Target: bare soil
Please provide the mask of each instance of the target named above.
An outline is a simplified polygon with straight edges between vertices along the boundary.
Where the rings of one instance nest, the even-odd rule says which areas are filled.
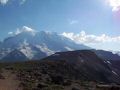
[[[19,86],[20,82],[21,81],[17,80],[16,75],[9,70],[2,69],[4,70],[2,70],[2,74],[4,78],[5,79],[0,79],[0,90],[22,90]]]

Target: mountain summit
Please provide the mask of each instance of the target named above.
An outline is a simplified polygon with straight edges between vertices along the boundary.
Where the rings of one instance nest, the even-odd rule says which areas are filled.
[[[42,31],[38,32],[27,27],[23,27],[23,29],[21,31],[19,30],[13,35],[5,39],[0,45],[0,56],[1,58],[6,56],[8,54],[16,49],[22,52],[27,58],[32,59],[38,59],[42,58],[46,56],[48,56],[55,53],[56,52],[67,51],[80,50],[85,49],[89,49],[91,48],[82,44],[77,44],[75,43],[71,40],[61,35],[54,32],[50,32]]]

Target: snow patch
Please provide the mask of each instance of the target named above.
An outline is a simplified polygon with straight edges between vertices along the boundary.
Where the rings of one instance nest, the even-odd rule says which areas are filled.
[[[103,62],[106,63],[106,61]]]
[[[114,73],[115,75],[119,75],[114,71],[111,72]]]
[[[30,59],[32,59],[34,56],[32,51],[30,47],[25,47],[19,50],[24,54],[26,54],[24,55]]]
[[[24,55],[30,59],[32,59],[34,57],[33,52],[33,50],[29,47],[29,43],[27,43],[27,40],[23,40],[25,41],[20,45],[19,49]]]
[[[111,64],[111,62],[109,61],[106,62],[109,64]]]
[[[73,49],[66,46],[65,49],[67,49],[69,51],[73,51]]]
[[[105,60],[104,63],[106,63],[112,65],[110,61]]]
[[[29,44],[26,39],[25,39],[23,43],[23,45],[28,46],[26,45],[30,45]]]
[[[14,32],[8,32],[9,35],[17,35],[24,32],[29,32],[34,36],[35,36],[37,31],[29,27],[25,26],[23,26],[20,30],[19,28]]]
[[[55,51],[50,50],[44,42],[42,45],[36,45],[37,49],[38,48],[43,52],[47,54],[47,56],[51,55],[55,53]]]
[[[56,53],[51,56],[59,56],[61,54]]]

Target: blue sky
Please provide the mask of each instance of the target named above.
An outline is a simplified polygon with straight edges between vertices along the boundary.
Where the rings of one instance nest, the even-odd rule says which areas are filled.
[[[76,34],[79,33],[84,30],[85,32],[89,34],[98,35],[105,34],[112,37],[115,37],[120,35],[120,19],[118,6],[120,6],[120,5],[115,3],[115,0],[108,0],[108,2],[107,2],[104,0],[0,0],[1,4],[0,5],[0,38],[1,40],[7,36],[9,31],[14,31],[18,28],[20,28],[24,26],[27,26],[36,30],[41,31],[41,30],[54,31],[60,33],[67,32],[71,32]]]

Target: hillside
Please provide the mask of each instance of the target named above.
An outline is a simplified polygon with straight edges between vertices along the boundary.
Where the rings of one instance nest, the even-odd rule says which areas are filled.
[[[100,84],[102,84],[101,83],[110,85],[113,83],[117,85],[118,84],[120,84],[120,74],[114,70],[118,69],[114,67],[107,62],[96,55],[93,51],[87,50],[81,50],[79,51],[73,51],[56,53],[42,60],[38,61],[33,61],[17,63],[11,64],[13,65],[8,65],[7,70],[8,68],[10,69],[17,73],[17,76],[18,78],[21,82],[20,86],[24,88],[26,90],[54,90],[92,90],[98,87],[95,86]],[[102,88],[101,90],[103,90]]]
[[[28,31],[26,27],[23,27],[21,32],[19,33],[4,39],[0,44],[0,59],[6,59],[4,58],[15,50],[17,50],[25,55],[28,59],[29,60],[38,60],[50,55],[54,54],[56,52],[67,51],[78,50],[89,49],[91,48],[82,44],[77,44],[71,40],[65,37],[64,36],[54,32],[38,31],[40,32],[34,31]],[[17,61],[18,60],[14,58],[14,60],[15,60]]]

